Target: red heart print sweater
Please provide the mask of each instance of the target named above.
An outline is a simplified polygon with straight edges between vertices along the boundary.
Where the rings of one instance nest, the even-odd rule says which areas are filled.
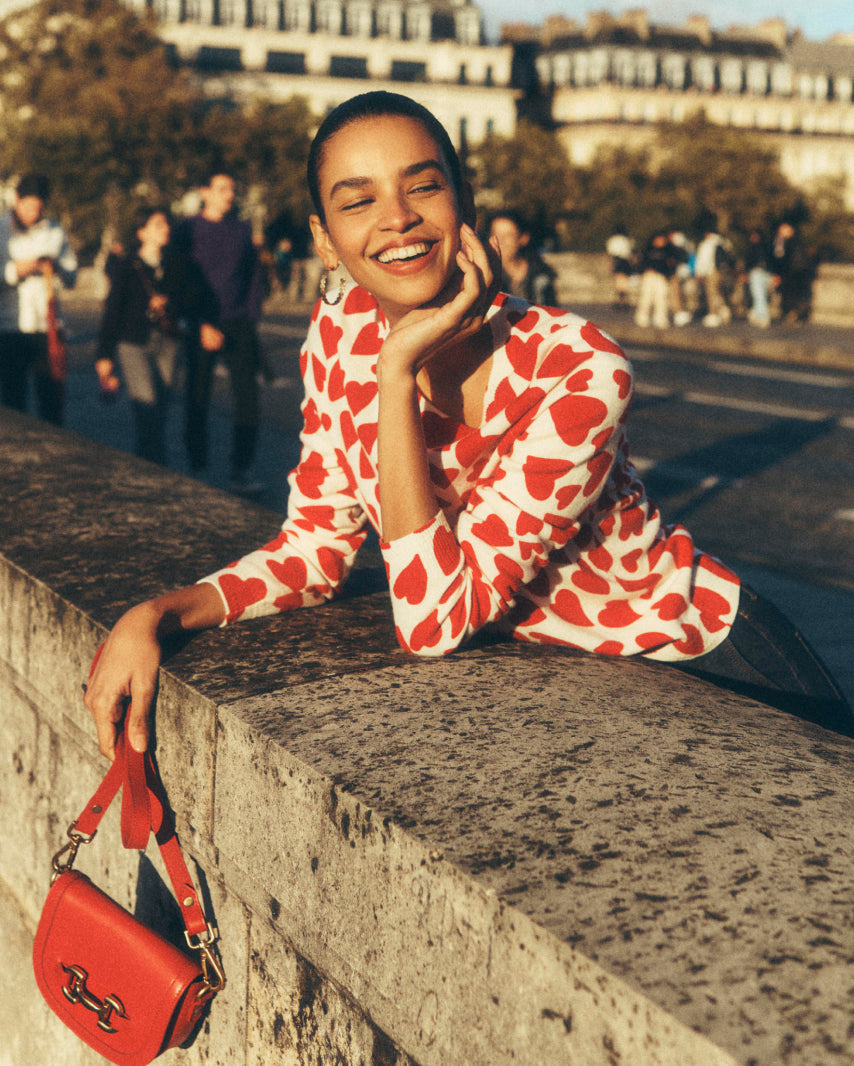
[[[480,427],[462,425],[421,399],[422,417],[438,511],[431,524],[390,543],[381,542],[399,642],[416,655],[441,655],[452,651],[485,625],[496,625],[517,639],[568,646],[609,655],[643,655],[663,661],[690,659],[711,650],[726,637],[738,607],[739,579],[717,559],[698,550],[685,527],[665,525],[630,462],[624,429],[633,389],[631,367],[617,343],[581,317],[499,293],[488,317],[495,348]],[[357,286],[338,307],[317,303],[300,360],[305,389],[301,459],[289,477],[288,515],[276,539],[204,580],[218,588],[227,611],[226,622],[325,602],[342,587],[370,525],[381,529],[377,452],[377,357],[388,326],[373,297]]]

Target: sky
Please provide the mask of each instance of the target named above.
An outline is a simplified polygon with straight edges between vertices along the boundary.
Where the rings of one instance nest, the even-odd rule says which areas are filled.
[[[496,39],[500,23],[506,21],[521,21],[540,23],[550,14],[562,14],[583,23],[588,11],[612,11],[615,15],[634,8],[645,8],[652,23],[667,25],[679,24],[692,14],[706,14],[714,29],[725,29],[731,24],[748,25],[773,17],[783,17],[791,30],[800,29],[809,40],[825,40],[836,32],[854,33],[854,2],[849,0],[720,0],[627,0],[620,2],[613,0],[530,0],[522,5],[516,0],[476,0],[485,18],[488,34],[492,40]]]

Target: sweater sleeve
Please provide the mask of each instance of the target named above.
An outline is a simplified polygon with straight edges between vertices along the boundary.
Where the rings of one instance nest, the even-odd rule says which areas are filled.
[[[389,576],[399,643],[417,654],[438,655],[450,652],[483,626],[507,614],[520,588],[532,582],[553,553],[579,532],[579,518],[595,505],[606,483],[623,439],[623,426],[632,393],[631,369],[621,352],[604,337],[605,350],[591,350],[583,361],[567,346],[556,344],[541,365],[552,367],[563,357],[573,368],[556,381],[533,382],[529,393],[536,399],[497,444],[497,461],[483,469],[492,471],[478,480],[453,530],[443,511],[427,526],[382,547]]]
[[[203,579],[218,589],[227,613],[224,624],[299,607],[320,604],[330,599],[342,588],[367,533],[367,518],[356,496],[356,483],[330,419],[325,412],[323,388],[318,386],[315,374],[305,372],[311,362],[317,333],[313,326],[300,359],[305,390],[301,458],[289,477],[288,513],[279,533],[270,543]]]

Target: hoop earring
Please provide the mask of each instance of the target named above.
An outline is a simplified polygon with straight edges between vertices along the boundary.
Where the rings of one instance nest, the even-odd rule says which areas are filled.
[[[327,289],[331,272],[327,269],[321,277],[319,287],[322,300],[328,306],[336,306],[343,298],[346,288],[346,282],[343,276],[339,280],[337,293],[334,299],[327,298]]]

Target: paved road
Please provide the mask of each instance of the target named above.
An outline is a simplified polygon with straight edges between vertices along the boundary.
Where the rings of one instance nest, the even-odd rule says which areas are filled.
[[[727,354],[742,333],[737,350],[748,352],[756,331],[741,323],[718,335],[699,329],[666,338],[633,332],[625,320],[600,307],[591,315],[623,341],[636,367],[637,397],[630,431],[633,455],[666,519],[685,521],[700,544],[729,561],[743,576],[787,611],[820,649],[854,701],[854,359],[832,359],[840,368],[793,363],[793,333],[777,334],[780,349],[791,361],[774,363],[769,356],[774,335],[760,334],[762,349],[756,357]],[[257,471],[267,487],[257,501],[280,513],[285,505],[285,476],[298,457],[300,387],[297,356],[308,318],[305,310],[298,313],[267,313],[261,333],[275,380],[263,389],[263,419]],[[99,399],[89,361],[98,306],[79,303],[68,309],[72,349],[67,426],[115,448],[132,449],[132,423],[125,398],[105,406]],[[205,481],[227,489],[229,407],[226,378],[219,378],[212,415],[212,462]],[[804,351],[854,351],[850,333],[806,327],[795,334]],[[172,468],[186,472],[180,437],[180,404],[176,401],[170,424],[170,456]]]

